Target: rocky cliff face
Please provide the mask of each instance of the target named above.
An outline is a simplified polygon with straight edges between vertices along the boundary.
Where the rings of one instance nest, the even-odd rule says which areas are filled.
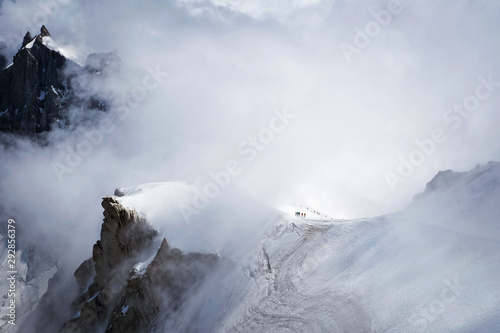
[[[105,216],[101,231],[101,239],[97,241],[93,248],[92,259],[95,271],[92,284],[73,303],[74,310],[78,315],[64,325],[63,332],[91,332],[106,324],[106,322],[119,299],[124,288],[127,284],[128,275],[135,263],[142,259],[143,253],[153,249],[151,248],[158,233],[135,212],[122,206],[113,197],[105,197],[102,203]],[[86,275],[84,266],[90,266],[84,262],[77,271],[79,276]],[[82,283],[85,279],[78,279],[80,283],[80,290],[87,287]]]
[[[13,65],[0,72],[0,130],[10,132],[26,134],[33,134],[49,130],[51,125],[63,119],[62,110],[69,98],[70,88],[69,82],[62,72],[68,66],[78,66],[57,52],[44,45],[44,38],[49,36],[48,31],[43,27],[41,33],[33,39],[28,31],[24,39],[23,45],[14,58]]]
[[[7,58],[4,54],[4,52],[6,48],[6,43],[4,42],[0,42],[0,70],[4,69],[7,64]]]
[[[86,86],[90,83],[89,79],[97,79],[101,73],[116,70],[121,64],[121,59],[114,53],[96,54],[89,56],[88,64],[83,67],[68,59],[51,46],[50,32],[43,25],[40,34],[33,37],[28,31],[23,40],[22,47],[15,56],[12,65],[4,69],[1,63],[6,62],[4,58],[0,58],[0,88],[0,131],[30,136],[50,130],[54,126],[63,127],[68,121],[68,108],[73,107],[78,107],[84,112],[90,109],[107,110],[107,103],[94,96],[81,96],[75,93],[74,85],[78,85],[76,78],[84,74]]]
[[[126,333],[143,332],[153,329],[160,313],[162,313],[162,320],[166,320],[170,316],[181,306],[183,301],[200,281],[211,272],[218,263],[219,257],[213,254],[192,253],[184,254],[178,249],[172,249],[164,238],[161,246],[150,265],[143,271],[133,270],[123,294],[113,312],[106,330],[107,333]]]
[[[97,241],[93,248],[92,258],[84,262],[74,274],[81,293],[72,304],[73,317],[62,326],[61,333],[91,332],[136,333],[151,330],[160,312],[167,315],[175,312],[187,295],[212,271],[219,262],[219,256],[212,254],[192,253],[184,254],[178,249],[172,249],[165,238],[156,252],[158,232],[135,212],[124,207],[113,197],[105,197],[102,203],[105,216],[101,231],[101,239]]]

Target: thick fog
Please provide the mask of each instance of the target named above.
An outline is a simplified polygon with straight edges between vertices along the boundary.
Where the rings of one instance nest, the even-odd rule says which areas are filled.
[[[495,1],[449,3],[445,1],[336,1],[324,0],[280,1],[248,0],[110,1],[5,1],[0,2],[0,39],[7,43],[6,55],[11,60],[28,29],[35,35],[44,23],[66,55],[83,66],[89,53],[115,51],[123,60],[125,69],[119,78],[110,77],[94,87],[83,81],[81,94],[98,92],[113,103],[108,114],[77,130],[57,130],[50,134],[50,144],[42,147],[22,139],[12,148],[1,148],[0,187],[2,214],[48,233],[52,243],[72,249],[86,258],[98,236],[102,216],[101,197],[113,194],[114,189],[152,182],[187,181],[203,190],[215,175],[233,169],[228,183],[220,191],[234,191],[252,199],[238,205],[271,206],[286,203],[306,204],[335,218],[375,216],[404,208],[439,170],[450,169],[461,171],[500,158],[499,106],[500,96],[500,48],[496,34],[499,28],[500,5]],[[74,112],[74,124],[78,124],[78,112]]]

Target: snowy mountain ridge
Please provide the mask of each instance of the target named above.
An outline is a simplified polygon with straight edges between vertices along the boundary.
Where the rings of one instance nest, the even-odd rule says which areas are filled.
[[[500,249],[498,228],[500,209],[495,201],[499,194],[500,163],[491,163],[466,173],[461,173],[447,182],[441,182],[442,172],[429,184],[434,191],[447,193],[447,197],[436,204],[438,209],[423,209],[413,205],[408,210],[380,217],[347,221],[326,221],[320,222],[289,216],[271,230],[255,252],[255,265],[248,270],[248,276],[240,275],[241,297],[231,297],[231,305],[216,331],[388,332],[496,332],[500,330],[499,304],[500,286],[497,277],[500,272],[497,264]],[[459,201],[447,216],[438,216],[444,210],[442,204]]]
[[[99,74],[117,70],[120,66],[121,60],[115,53],[93,54],[89,55],[88,62],[85,66],[81,66],[74,61],[76,57],[71,47],[62,47],[56,43],[45,26],[41,27],[40,34],[33,37],[29,31],[25,35],[22,45],[9,66],[0,69],[0,132],[17,134],[30,137],[50,131],[53,127],[62,128],[68,124],[70,111],[72,109],[83,117],[96,110],[103,111],[107,110],[110,102],[105,100],[94,91],[89,91],[90,82],[96,83]]]
[[[157,183],[118,189],[110,203],[136,209],[139,213],[117,213],[120,218],[139,217],[147,220],[160,230],[160,237],[166,237],[157,253],[141,253],[140,258],[129,263],[121,278],[128,287],[105,312],[95,312],[99,317],[106,313],[114,324],[96,330],[104,332],[141,332],[148,326],[147,332],[182,331],[207,332],[289,331],[326,332],[491,332],[500,331],[500,285],[497,278],[499,274],[500,238],[497,227],[500,210],[496,200],[500,194],[500,163],[492,162],[468,172],[440,172],[406,210],[378,217],[349,220],[296,218],[294,211],[282,212],[279,220],[268,227],[266,233],[245,254],[226,259],[224,251],[216,251],[218,256],[227,263],[212,271],[197,283],[197,287],[182,297],[182,304],[173,312],[165,308],[148,307],[145,313],[156,314],[148,319],[133,309],[145,308],[134,295],[146,295],[141,286],[154,276],[168,272],[172,260],[191,260],[194,249],[201,249],[200,256],[210,256],[218,243],[208,237],[206,229],[198,230],[199,224],[188,224],[179,218],[178,205],[192,196],[193,186],[186,183]],[[79,302],[85,306],[67,314],[65,332],[72,332],[79,327],[82,315],[89,319],[88,304],[104,299],[88,286],[85,295]],[[29,306],[35,308],[45,290],[51,271],[41,275],[29,285],[40,283],[39,294]],[[174,259],[178,252],[171,252],[171,243],[185,253],[186,259]],[[164,296],[175,294],[175,290],[164,285]],[[109,222],[111,206],[103,205]],[[78,281],[87,281],[80,269]],[[161,261],[159,272],[150,270]],[[38,309],[24,317],[31,320]],[[242,244],[240,235],[232,241]],[[207,215],[204,223],[213,223]],[[101,277],[96,286],[105,284]]]

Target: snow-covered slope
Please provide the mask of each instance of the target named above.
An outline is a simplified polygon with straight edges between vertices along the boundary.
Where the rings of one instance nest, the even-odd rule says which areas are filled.
[[[443,174],[438,175],[417,202],[405,211],[383,217],[345,221],[316,221],[288,216],[268,233],[255,252],[254,265],[239,276],[238,291],[233,293],[223,319],[215,330],[233,332],[260,331],[286,332],[290,331],[313,332],[500,332],[500,326],[500,228],[500,209],[498,203],[500,196],[500,164],[493,163],[459,175],[448,181],[441,180]]]
[[[185,220],[181,208],[190,205],[199,193],[195,186],[185,183],[157,183],[118,189],[116,193],[121,204],[137,210],[174,246],[185,252],[217,253],[227,262],[196,285],[175,311],[164,310],[147,326],[156,332],[329,332],[500,332],[500,230],[498,226],[500,215],[500,163],[491,163],[468,172],[458,173],[450,171],[440,172],[406,210],[378,217],[352,220],[343,220],[308,212],[305,219],[294,214],[305,207],[289,205],[283,211],[267,209],[232,192],[222,193],[196,214]],[[46,289],[46,282],[53,272],[47,271],[32,283],[39,288],[34,301],[25,304],[36,306],[36,300]],[[141,263],[132,263],[137,275],[142,277],[153,258],[143,257]],[[25,298],[34,293],[25,286],[21,291]],[[29,315],[29,311],[23,307],[23,315]]]
[[[238,261],[234,269],[218,280],[209,282],[195,299],[199,310],[197,327],[216,332],[462,332],[500,332],[500,230],[498,226],[500,215],[500,163],[491,163],[466,173],[440,172],[428,185],[425,192],[415,197],[415,202],[406,210],[380,217],[352,220],[337,220],[327,217],[322,220],[318,214],[309,214],[305,219],[294,215],[301,207],[289,206],[278,223],[270,228],[246,259]],[[158,199],[173,202],[187,199],[178,193],[190,193],[189,185],[157,184],[124,191],[128,194],[119,200],[141,211],[151,211],[152,220],[158,220]],[[202,232],[183,239],[181,229],[190,228],[185,225],[174,230],[175,242],[189,248],[203,241]],[[166,328],[180,328],[168,321]]]
[[[143,215],[169,242],[173,246],[188,252],[196,251],[214,253],[222,253],[232,258],[245,254],[259,242],[266,229],[275,222],[278,212],[238,193],[228,190],[213,198],[209,198],[203,195],[194,184],[179,182],[167,182],[165,183],[151,183],[129,188],[119,188],[116,193],[124,195],[116,199],[124,206],[135,210]]]
[[[77,51],[73,47],[69,46],[63,47],[58,44],[49,36],[46,36],[42,37],[42,43],[50,49],[59,53],[65,57],[72,60],[76,62],[78,61],[78,56]]]

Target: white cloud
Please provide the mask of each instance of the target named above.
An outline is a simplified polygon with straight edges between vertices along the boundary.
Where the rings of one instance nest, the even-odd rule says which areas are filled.
[[[95,240],[100,222],[100,197],[112,193],[114,188],[155,181],[184,180],[206,181],[210,171],[219,171],[231,159],[243,159],[236,151],[239,144],[268,125],[274,110],[286,107],[297,118],[264,149],[253,162],[247,164],[232,185],[265,202],[303,201],[332,216],[355,217],[380,214],[404,207],[438,170],[450,168],[464,170],[499,157],[500,137],[494,125],[500,120],[496,111],[500,98],[500,90],[484,102],[478,111],[457,130],[448,131],[449,138],[392,193],[383,175],[398,168],[399,156],[407,157],[416,147],[414,141],[427,138],[434,128],[450,126],[442,118],[444,111],[474,92],[478,76],[492,75],[500,81],[498,61],[500,50],[495,41],[499,22],[494,2],[459,4],[431,1],[401,4],[405,9],[348,64],[339,47],[340,42],[352,43],[357,27],[362,28],[373,19],[371,11],[387,8],[387,2],[379,1],[369,7],[362,1],[245,1],[229,3],[214,1],[183,1],[175,5],[153,1],[87,2],[58,2],[57,15],[48,15],[46,24],[56,43],[72,46],[77,55],[116,50],[133,72],[126,80],[111,80],[104,92],[126,92],[141,82],[149,67],[168,72],[168,78],[156,89],[125,119],[115,123],[116,130],[106,137],[80,165],[60,183],[51,167],[53,161],[61,161],[61,150],[52,148],[73,140],[58,131],[53,134],[54,146],[23,148],[17,152],[3,151],[0,170],[3,175],[16,175],[1,180],[2,203],[7,210],[25,211],[27,223],[48,224],[65,234],[74,227],[83,228],[88,235],[84,249]],[[27,27],[35,33],[41,24],[33,19],[40,10],[40,1],[2,2],[0,38],[9,41],[14,34],[21,38]]]

